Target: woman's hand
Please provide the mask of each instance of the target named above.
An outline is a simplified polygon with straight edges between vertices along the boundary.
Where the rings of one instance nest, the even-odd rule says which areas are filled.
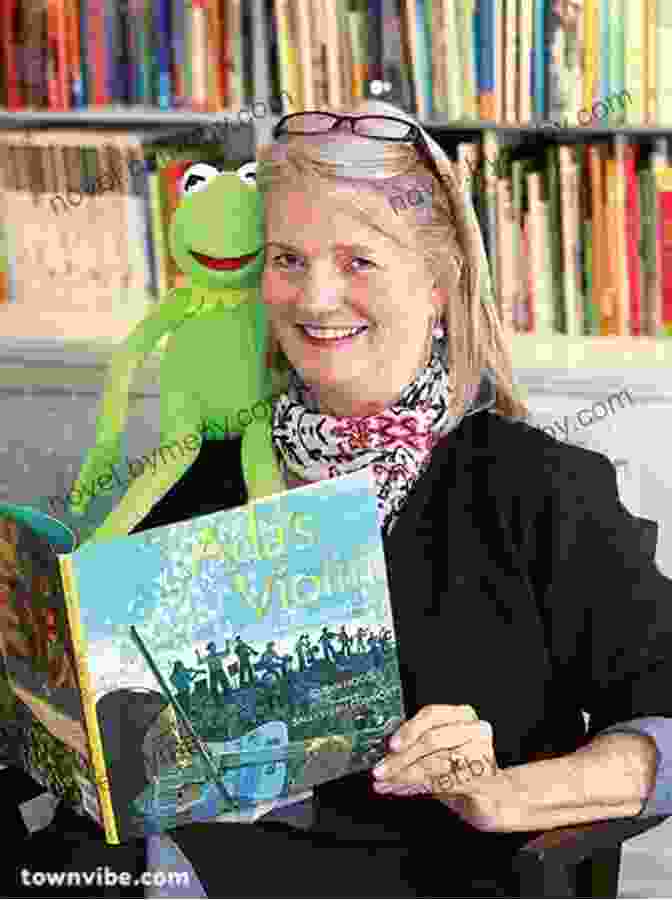
[[[512,790],[505,773],[498,769],[495,756],[492,725],[480,719],[471,706],[433,705],[425,707],[415,716],[401,726],[390,742],[391,753],[374,769],[375,789],[378,793],[396,796],[431,793],[472,826],[484,830],[504,830],[504,817],[511,828],[517,815],[519,799]],[[505,807],[508,811],[506,816],[501,815]]]

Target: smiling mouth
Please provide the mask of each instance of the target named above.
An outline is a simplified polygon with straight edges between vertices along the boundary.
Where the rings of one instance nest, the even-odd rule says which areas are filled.
[[[350,327],[315,327],[299,324],[297,326],[304,335],[308,339],[325,343],[338,343],[347,341],[360,335],[368,331],[369,325]]]
[[[218,258],[199,253],[193,250],[189,253],[199,264],[214,270],[230,271],[239,269],[254,261],[261,251],[258,251],[252,254],[231,258]]]

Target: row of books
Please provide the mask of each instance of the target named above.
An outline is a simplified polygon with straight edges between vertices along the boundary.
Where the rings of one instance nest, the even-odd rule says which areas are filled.
[[[202,112],[242,106],[247,96],[267,100],[271,93],[270,84],[261,82],[263,72],[268,73],[268,58],[260,59],[259,53],[270,53],[264,29],[270,13],[265,0],[76,0],[51,0],[47,3],[35,3],[30,0],[3,0],[0,11],[0,103],[11,111],[34,108],[61,111],[91,107],[126,105],[156,106],[162,109],[190,108]],[[252,85],[252,66],[258,83]]]
[[[334,105],[366,96],[383,97],[415,113],[423,120],[481,120],[523,123],[550,120],[569,127],[596,121],[606,124],[672,124],[672,74],[666,72],[665,60],[672,50],[672,26],[668,21],[666,0],[446,0],[114,0],[55,0],[39,5],[29,0],[3,0],[0,10],[0,103],[10,110],[41,108],[61,110],[122,104],[203,111],[220,111],[277,98],[277,109],[300,108]]]
[[[565,146],[550,142],[532,154],[498,147],[496,135],[486,132],[482,145],[464,144],[458,145],[459,172],[471,190],[487,245],[501,317],[507,330],[545,336],[549,334],[672,337],[672,163],[668,139],[657,141],[652,153],[618,135],[610,142]]]

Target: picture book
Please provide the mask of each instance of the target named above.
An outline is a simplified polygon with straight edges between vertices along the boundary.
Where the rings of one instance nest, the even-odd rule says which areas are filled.
[[[371,473],[365,471],[323,481],[235,508],[77,548],[72,533],[54,518],[26,507],[0,505],[0,646],[9,685],[18,705],[40,732],[39,779],[58,793],[72,795],[104,827],[108,843],[204,820],[251,822],[277,805],[304,799],[316,785],[372,766],[385,754],[385,741],[405,718],[385,563]]]

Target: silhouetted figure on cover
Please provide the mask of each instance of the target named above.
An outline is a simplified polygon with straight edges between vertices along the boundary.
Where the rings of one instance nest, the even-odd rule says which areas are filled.
[[[191,698],[190,694],[191,682],[204,670],[198,669],[187,668],[180,660],[176,660],[170,678],[171,682],[175,688],[177,700],[181,707],[187,715],[190,715],[191,709]]]
[[[239,684],[242,688],[246,678],[249,685],[255,685],[255,678],[253,668],[249,658],[252,656],[257,656],[259,653],[243,641],[239,634],[235,639],[234,652],[237,656],[239,661]]]
[[[231,688],[224,670],[222,662],[222,658],[229,654],[228,646],[226,650],[218,652],[214,642],[211,642],[205,647],[209,654],[202,659],[197,649],[196,653],[198,664],[206,663],[209,670],[210,692],[213,699],[217,704],[221,703],[222,697],[230,693]],[[220,686],[222,690],[220,694]]]

